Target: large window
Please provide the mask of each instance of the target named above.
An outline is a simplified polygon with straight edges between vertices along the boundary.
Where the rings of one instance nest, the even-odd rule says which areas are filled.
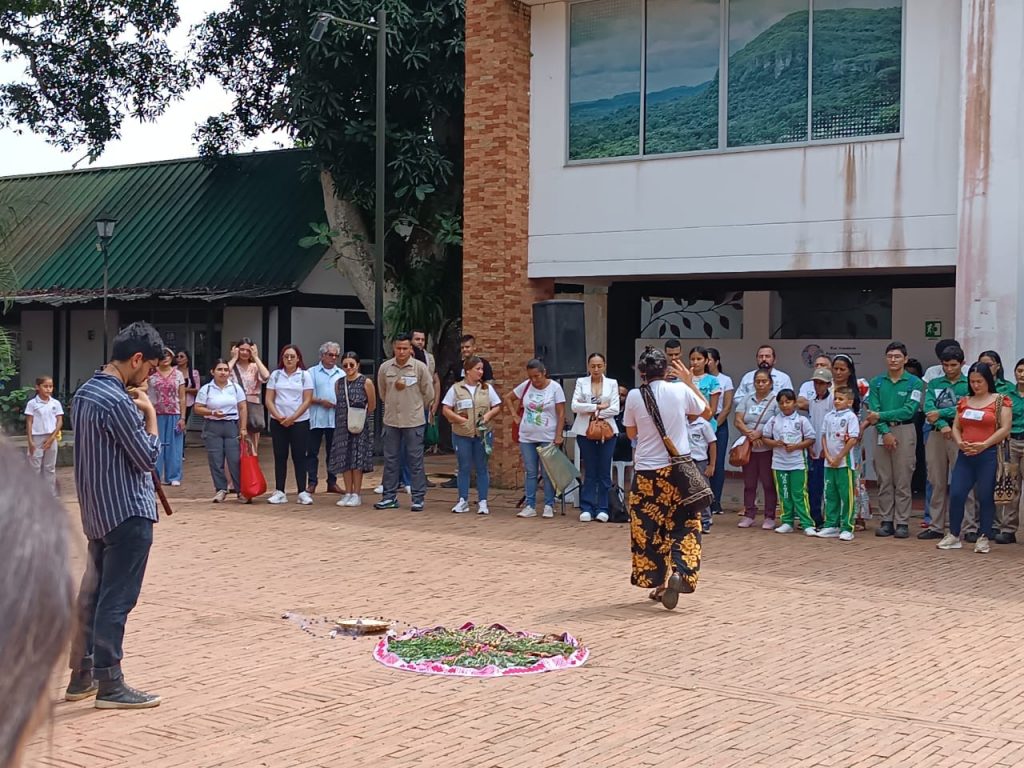
[[[628,157],[893,135],[900,132],[903,0],[582,0],[569,5],[569,160]]]

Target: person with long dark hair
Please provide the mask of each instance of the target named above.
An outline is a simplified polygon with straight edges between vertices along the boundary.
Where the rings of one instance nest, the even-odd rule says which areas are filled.
[[[357,353],[350,351],[343,355],[340,365],[344,375],[335,383],[335,428],[329,470],[343,479],[344,494],[335,505],[343,507],[360,506],[363,475],[373,469],[372,427],[369,419],[376,409],[376,391],[372,380],[360,372],[360,359]],[[362,410],[362,428],[358,430],[358,418],[350,420],[349,411],[356,412]],[[353,424],[357,427],[357,432],[349,426]]]
[[[858,378],[853,358],[848,355],[841,353],[834,356],[832,366],[833,390],[843,387],[850,387],[853,397],[851,411],[860,420],[863,402],[870,390],[869,383],[862,378]],[[863,431],[863,421],[860,427],[860,434],[857,444],[848,455],[853,471],[854,488],[855,530],[866,530],[866,521],[871,518],[870,499],[866,486],[864,468]]]
[[[270,429],[273,447],[275,470],[275,491],[267,501],[272,504],[285,504],[288,500],[285,491],[288,457],[291,453],[298,494],[298,503],[304,505],[312,504],[313,500],[307,489],[307,451],[309,439],[309,408],[312,402],[314,387],[310,372],[305,369],[301,350],[295,345],[287,344],[282,348],[279,359],[279,366],[269,377],[267,384],[266,406],[271,418]]]
[[[1015,389],[1015,384],[1006,379],[1002,363],[1001,357],[998,352],[991,350],[986,350],[979,355],[978,362],[988,365],[992,374],[996,389],[999,394],[1007,395]]]
[[[175,366],[181,373],[185,382],[186,409],[185,414],[186,426],[196,400],[196,396],[201,385],[201,378],[198,369],[193,368],[190,354],[187,350],[181,349],[175,354]]]
[[[968,493],[973,489],[979,506],[979,533],[973,550],[983,555],[991,550],[987,534],[993,527],[995,512],[994,493],[998,459],[997,447],[1010,433],[1012,426],[1012,407],[1008,398],[997,391],[997,385],[989,365],[981,362],[972,365],[967,373],[971,395],[960,400],[953,426],[953,438],[960,451],[953,471],[950,489],[950,516],[949,533],[936,545],[940,550],[961,549],[960,536]]]
[[[717,450],[714,471],[710,484],[714,495],[712,510],[713,514],[723,514],[721,502],[726,474],[726,462],[729,444],[729,418],[733,409],[735,389],[732,379],[724,372],[720,353],[717,348],[707,347],[708,369],[717,379],[721,388],[721,396],[718,401],[717,410],[714,415],[717,422],[716,439]]]
[[[678,604],[679,593],[692,593],[697,587],[701,562],[701,510],[708,506],[713,496],[709,486],[690,456],[687,417],[693,415],[708,419],[712,414],[710,406],[701,394],[688,367],[676,360],[671,367],[677,383],[665,381],[669,366],[667,357],[659,350],[649,347],[639,358],[637,368],[646,383],[639,389],[628,392],[623,421],[629,438],[636,440],[635,469],[630,495],[632,571],[631,584],[653,589],[649,596],[671,610]]]
[[[208,458],[208,463],[215,490],[214,503],[224,503],[230,488],[240,489],[240,441],[246,439],[246,396],[244,390],[233,378],[227,361],[218,358],[211,370],[212,380],[201,387],[197,394],[195,412],[205,420],[202,435]],[[229,485],[228,474],[233,484]],[[225,464],[228,470],[226,475]]]

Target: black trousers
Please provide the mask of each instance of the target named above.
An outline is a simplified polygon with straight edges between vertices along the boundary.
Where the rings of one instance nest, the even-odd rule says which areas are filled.
[[[287,463],[290,451],[292,460],[298,492],[305,492],[307,483],[307,455],[309,436],[309,421],[297,422],[288,427],[284,427],[275,419],[271,419],[270,423],[275,469],[275,489],[284,492],[286,483]]]
[[[323,442],[325,447],[328,486],[335,485],[337,481],[337,476],[329,470],[334,436],[334,428],[309,428],[308,461],[307,467],[308,483],[314,485],[318,483],[318,468],[321,442]]]
[[[69,666],[76,672],[91,672],[97,681],[113,681],[122,679],[120,664],[123,654],[123,639],[127,616],[136,605],[141,589],[153,537],[153,521],[140,517],[130,517],[101,539],[88,541],[88,561],[78,597],[79,624],[72,644]]]

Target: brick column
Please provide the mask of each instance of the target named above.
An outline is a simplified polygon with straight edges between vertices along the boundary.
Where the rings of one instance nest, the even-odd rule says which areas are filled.
[[[465,140],[463,287],[463,330],[476,336],[479,350],[492,364],[498,388],[503,395],[525,378],[525,364],[533,353],[532,303],[553,296],[553,281],[528,279],[530,19],[530,8],[513,0],[472,0],[466,4]],[[503,414],[495,430],[495,448],[491,460],[492,482],[507,487],[522,481],[518,447],[512,441],[510,416]]]

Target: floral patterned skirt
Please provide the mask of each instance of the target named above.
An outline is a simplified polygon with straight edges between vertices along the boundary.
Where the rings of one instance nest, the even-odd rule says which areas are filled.
[[[707,486],[691,461],[694,471],[692,480],[689,472],[674,472],[672,467],[636,471],[629,497],[632,563],[631,584],[645,588],[662,587],[671,571],[678,571],[692,590],[696,588],[699,574],[701,554],[701,531],[700,508],[693,499],[703,498],[700,485],[707,490]]]

